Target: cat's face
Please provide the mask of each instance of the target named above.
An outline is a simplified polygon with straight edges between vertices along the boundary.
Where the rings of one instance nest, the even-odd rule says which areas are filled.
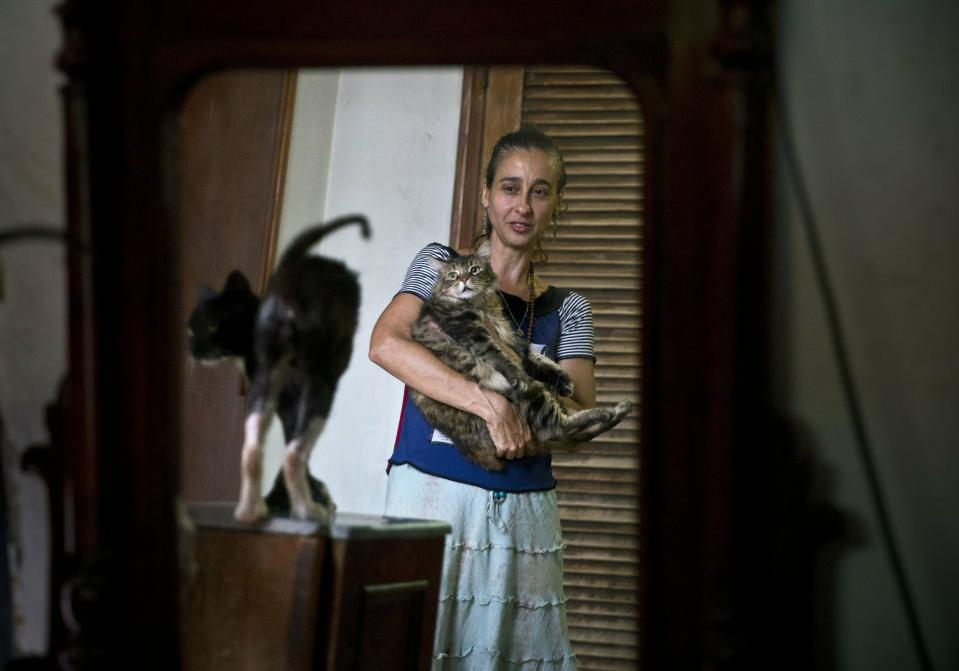
[[[435,299],[451,301],[466,301],[492,293],[496,287],[496,277],[489,265],[488,248],[479,250],[471,256],[455,257],[445,264],[437,262],[436,267],[438,276],[433,288],[433,295]]]
[[[193,358],[204,363],[216,363],[224,359],[242,356],[251,348],[253,323],[259,300],[251,291],[245,278],[240,273],[232,273],[222,291],[218,293],[209,287],[202,286],[198,294],[197,303],[189,319],[187,330],[190,353]]]
[[[216,363],[225,358],[237,355],[227,351],[218,341],[221,334],[221,325],[222,317],[218,308],[217,295],[199,301],[190,316],[187,328],[190,353],[193,358],[204,363]]]

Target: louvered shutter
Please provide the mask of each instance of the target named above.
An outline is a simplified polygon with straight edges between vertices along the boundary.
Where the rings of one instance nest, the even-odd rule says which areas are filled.
[[[582,669],[636,669],[639,664],[639,450],[641,307],[640,303],[642,226],[642,115],[635,97],[621,80],[607,71],[583,67],[527,67],[524,72],[522,122],[538,126],[558,142],[567,164],[567,218],[554,241],[547,242],[548,262],[537,264],[537,272],[551,284],[579,291],[588,298],[593,308],[595,328],[597,403],[610,404],[624,398],[633,401],[634,411],[619,426],[572,454],[556,454],[553,461],[565,541],[565,578],[570,635]]]
[[[556,139],[565,157],[569,181],[565,192],[569,211],[555,241],[547,241],[548,263],[537,263],[537,272],[551,284],[579,291],[590,300],[595,315],[597,403],[610,404],[626,397],[635,403],[633,412],[619,426],[572,454],[556,454],[553,461],[565,541],[565,574],[568,620],[580,670],[639,669],[639,478],[641,311],[640,301],[642,228],[643,120],[636,98],[621,80],[607,71],[583,67],[540,67],[498,66],[465,68],[450,244],[465,252],[477,235],[482,215],[476,185],[480,182],[493,142],[522,123],[534,124]]]

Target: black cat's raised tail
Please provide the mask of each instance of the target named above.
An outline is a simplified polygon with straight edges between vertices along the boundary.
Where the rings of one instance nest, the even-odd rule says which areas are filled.
[[[276,269],[277,273],[289,267],[308,253],[311,248],[327,235],[338,229],[351,224],[359,224],[361,228],[361,234],[365,240],[370,237],[370,230],[368,221],[365,216],[357,214],[343,216],[332,220],[321,226],[315,226],[307,229],[296,236],[288,245],[281,257]]]

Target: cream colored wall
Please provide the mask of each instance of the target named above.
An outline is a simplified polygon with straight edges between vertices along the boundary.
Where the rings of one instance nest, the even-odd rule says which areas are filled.
[[[66,329],[65,254],[56,242],[23,242],[0,249],[0,264],[3,274],[3,296],[0,302],[0,411],[5,422],[8,443],[4,446],[4,469],[7,477],[8,499],[15,508],[7,520],[19,534],[10,554],[18,596],[16,646],[23,653],[44,650],[47,632],[46,590],[48,581],[48,518],[46,489],[38,477],[20,472],[20,455],[32,444],[46,444],[48,436],[44,420],[45,405],[55,400],[66,365]],[[62,164],[62,123],[58,90],[63,78],[53,65],[62,40],[51,0],[6,0],[0,3],[0,229],[19,222],[37,222],[58,227],[64,226],[64,196]]]
[[[406,269],[416,252],[429,241],[448,241],[459,116],[462,69],[444,68],[345,70],[338,73],[304,72],[299,76],[291,152],[280,234],[281,245],[307,224],[358,211],[369,218],[373,237],[365,242],[355,229],[343,229],[320,243],[313,252],[341,259],[359,274],[362,291],[361,313],[351,364],[341,380],[331,416],[311,458],[311,471],[326,483],[341,511],[382,514],[385,495],[385,467],[394,441],[402,395],[402,385],[366,359],[373,322],[398,289]],[[283,444],[279,430],[270,435],[268,473],[278,467]]]

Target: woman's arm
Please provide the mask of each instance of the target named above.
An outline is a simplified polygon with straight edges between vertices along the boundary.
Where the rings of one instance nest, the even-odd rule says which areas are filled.
[[[573,393],[571,397],[564,397],[561,400],[566,408],[573,410],[579,410],[595,407],[596,403],[595,376],[594,363],[591,359],[583,358],[570,358],[559,361],[559,365],[563,368],[570,377],[573,383]]]
[[[478,416],[485,421],[498,456],[508,459],[520,458],[525,455],[525,446],[532,438],[527,424],[503,396],[481,387],[448,367],[426,348],[413,340],[410,335],[410,326],[419,316],[422,300],[412,294],[401,293],[396,295],[378,319],[372,332],[369,353],[369,359],[401,381],[432,399]]]

